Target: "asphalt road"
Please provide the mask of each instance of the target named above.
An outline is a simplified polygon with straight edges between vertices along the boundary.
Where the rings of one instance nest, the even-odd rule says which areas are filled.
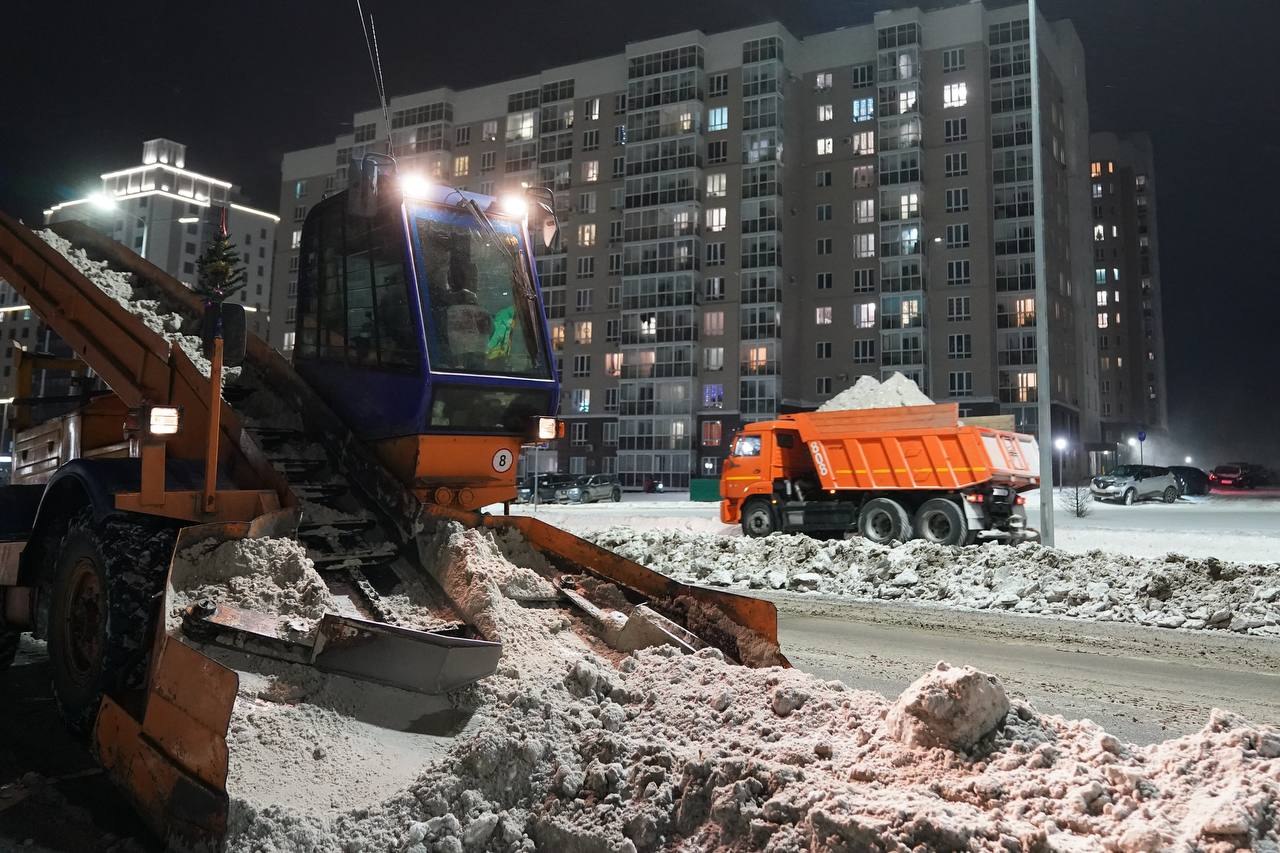
[[[1042,712],[1091,719],[1124,740],[1145,745],[1200,729],[1215,706],[1236,711],[1258,723],[1280,726],[1280,641],[1216,632],[1177,631],[1111,623],[1097,623],[880,603],[852,603],[786,595],[772,596],[780,610],[779,629],[783,649],[794,665],[822,677],[839,679],[854,687],[876,691],[891,698],[940,660],[957,665],[968,664],[998,676],[1009,693],[1025,699]]]

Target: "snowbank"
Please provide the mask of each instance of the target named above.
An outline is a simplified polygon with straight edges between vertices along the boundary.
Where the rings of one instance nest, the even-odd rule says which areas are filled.
[[[106,294],[131,313],[140,318],[147,327],[182,349],[202,374],[208,377],[212,364],[203,356],[201,337],[182,333],[183,318],[177,313],[161,313],[158,300],[134,299],[133,275],[112,270],[107,263],[91,260],[83,250],[74,248],[70,242],[49,229],[34,232],[42,239],[61,254],[80,272]],[[240,374],[240,367],[224,368],[224,378]]]
[[[890,378],[882,382],[869,375],[860,376],[854,385],[838,394],[819,407],[818,411],[833,411],[930,405],[934,402],[918,388],[915,382],[899,372],[894,372]]]
[[[762,539],[616,527],[584,537],[678,580],[706,585],[781,590],[850,596],[858,599],[916,601],[973,609],[1001,609],[1015,612],[1136,623],[1169,628],[1220,629],[1280,637],[1280,564],[1241,564],[1169,554],[1162,558],[1137,558],[1094,551],[1078,554],[1031,544],[958,548],[915,541],[890,547],[873,545],[861,539],[822,541],[799,535],[775,535]]]
[[[881,697],[785,668],[748,669],[730,664],[712,649],[687,657],[666,646],[620,657],[570,627],[562,611],[524,607],[497,593],[504,582],[519,575],[490,533],[450,528],[423,543],[446,587],[505,637],[507,658],[497,674],[466,694],[475,714],[443,756],[421,753],[421,777],[376,805],[304,815],[282,804],[235,802],[228,850],[285,853],[316,850],[419,853],[542,850],[581,853],[658,850],[795,853],[864,850],[1040,850],[1275,849],[1280,801],[1280,734],[1217,711],[1202,732],[1145,748],[1125,746],[1090,722],[1041,716],[1023,703],[1008,706],[996,681],[972,670],[939,668],[908,691],[895,707]],[[903,733],[903,714],[931,724],[944,746],[931,746]],[[274,737],[297,738],[297,750],[314,749],[302,734],[272,725]],[[459,585],[466,579],[483,588],[470,598]]]

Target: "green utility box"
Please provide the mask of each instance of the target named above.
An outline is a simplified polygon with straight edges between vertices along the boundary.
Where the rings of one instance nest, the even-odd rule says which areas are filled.
[[[693,478],[690,483],[690,501],[718,502],[721,498],[719,489],[720,483],[718,478]]]

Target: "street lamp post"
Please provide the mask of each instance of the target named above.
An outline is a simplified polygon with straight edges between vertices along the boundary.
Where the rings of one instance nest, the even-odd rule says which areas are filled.
[[[1065,452],[1068,447],[1068,440],[1063,437],[1059,437],[1054,440],[1054,448],[1058,451],[1057,462],[1057,469],[1055,479],[1055,483],[1062,483],[1065,479],[1064,468],[1065,470]]]
[[[1041,479],[1040,537],[1044,545],[1052,547],[1054,543],[1054,521],[1051,431],[1051,399],[1052,383],[1049,352],[1049,317],[1044,200],[1045,175],[1043,170],[1039,55],[1038,46],[1038,9],[1036,0],[1028,0],[1032,147],[1032,171],[1033,177],[1035,293],[1037,362],[1037,410]],[[1043,475],[1047,468],[1050,474],[1047,480]]]

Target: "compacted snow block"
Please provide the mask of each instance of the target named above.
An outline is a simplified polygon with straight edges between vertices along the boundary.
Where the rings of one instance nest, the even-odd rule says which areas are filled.
[[[1010,704],[1004,690],[994,677],[969,667],[955,668],[941,661],[932,672],[927,673],[907,688],[892,705],[886,718],[887,731],[896,740],[909,746],[943,747],[959,751],[968,750],[998,726],[1010,710]]]

